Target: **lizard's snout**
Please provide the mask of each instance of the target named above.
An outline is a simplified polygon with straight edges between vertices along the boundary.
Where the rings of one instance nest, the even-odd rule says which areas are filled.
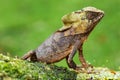
[[[87,18],[88,20],[92,20],[96,19],[97,20],[101,19],[104,15],[103,13],[99,12],[94,12],[88,11],[87,14]]]

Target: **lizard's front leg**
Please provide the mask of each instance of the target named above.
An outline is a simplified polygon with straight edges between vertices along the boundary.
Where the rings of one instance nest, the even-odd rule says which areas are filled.
[[[77,67],[74,61],[73,62],[73,58],[80,44],[80,41],[78,39],[75,44],[74,43],[73,48],[71,52],[66,58],[67,63],[70,68],[76,69]]]
[[[79,59],[81,63],[83,68],[88,68],[90,66],[86,61],[83,55],[82,44],[78,50],[79,50]]]

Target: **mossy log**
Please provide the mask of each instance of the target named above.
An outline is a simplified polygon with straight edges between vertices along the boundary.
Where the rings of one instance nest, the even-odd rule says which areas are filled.
[[[120,72],[118,71],[114,71],[107,68],[96,67],[88,69],[87,71],[83,69],[77,71],[70,69],[65,68],[63,67],[59,67],[55,65],[52,64],[48,65],[44,63],[36,62],[33,63],[33,62],[22,60],[17,58],[13,58],[6,56],[2,54],[0,54],[0,80],[116,80],[120,79]]]

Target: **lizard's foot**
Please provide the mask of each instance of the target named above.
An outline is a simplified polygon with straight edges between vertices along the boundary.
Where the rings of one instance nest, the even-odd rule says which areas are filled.
[[[92,68],[94,67],[90,64],[85,64],[87,65],[82,65],[81,68],[86,68],[84,69]]]
[[[87,66],[83,66],[82,64],[82,66],[78,66],[78,64],[75,70],[76,72],[89,73],[94,73],[93,70],[93,66],[89,64]]]

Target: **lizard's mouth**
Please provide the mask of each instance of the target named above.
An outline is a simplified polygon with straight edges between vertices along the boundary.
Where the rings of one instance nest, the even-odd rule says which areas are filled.
[[[96,24],[103,18],[104,14],[105,13],[100,13],[102,12],[98,13],[97,17],[96,17],[92,20],[93,24]]]

